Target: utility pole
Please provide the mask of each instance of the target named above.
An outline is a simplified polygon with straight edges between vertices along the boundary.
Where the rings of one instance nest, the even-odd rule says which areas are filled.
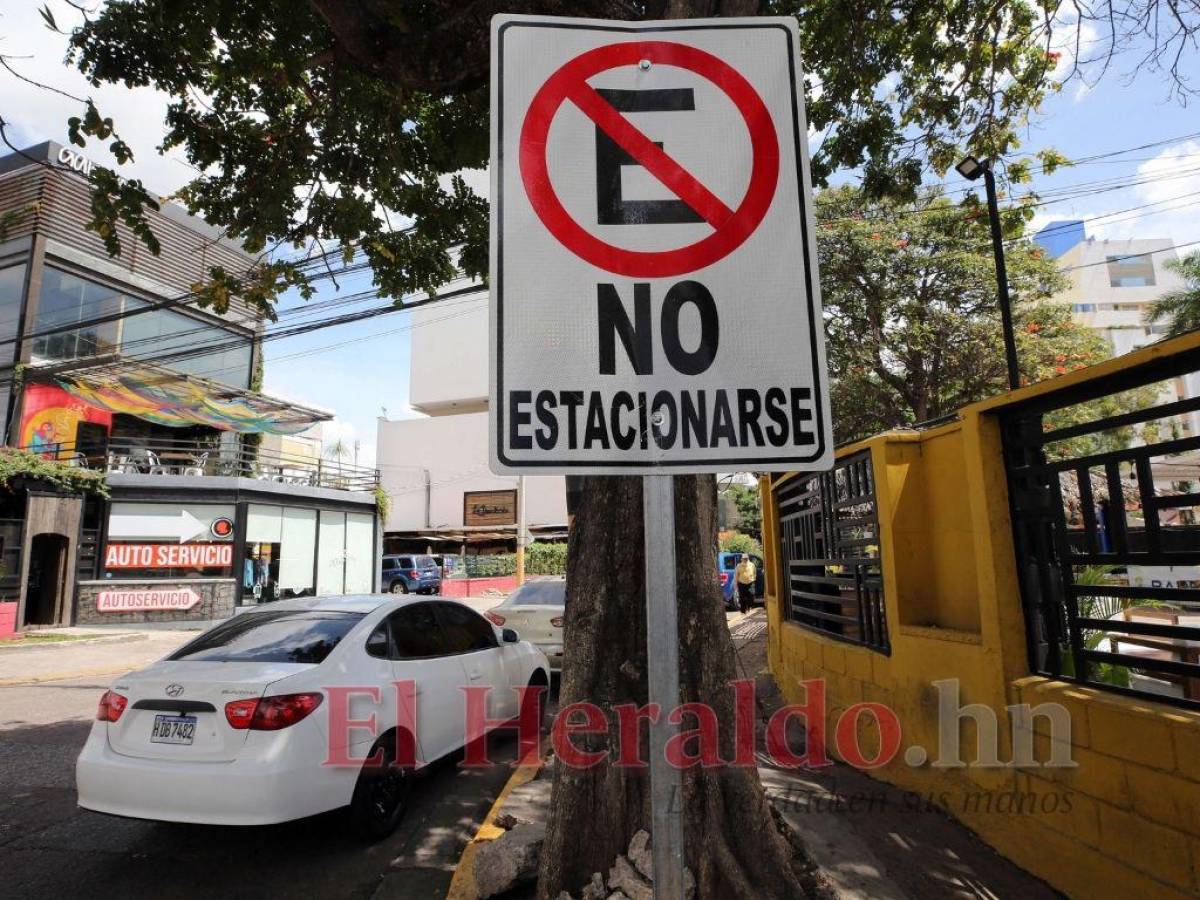
[[[516,568],[516,578],[518,587],[525,583],[525,561],[526,527],[525,480],[524,475],[519,475],[517,481],[518,485],[517,510],[518,525],[517,531]]]

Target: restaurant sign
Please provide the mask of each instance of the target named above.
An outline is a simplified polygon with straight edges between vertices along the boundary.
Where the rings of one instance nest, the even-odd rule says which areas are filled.
[[[227,543],[163,544],[111,543],[106,547],[105,560],[105,569],[120,569],[189,568],[193,569],[224,568],[232,565],[232,545]]]
[[[475,526],[496,526],[516,524],[517,490],[499,490],[497,491],[474,491],[464,492],[463,524],[468,527]]]
[[[189,610],[201,602],[201,597],[190,589],[167,589],[104,591],[97,593],[96,608],[98,612],[115,613],[123,612]]]

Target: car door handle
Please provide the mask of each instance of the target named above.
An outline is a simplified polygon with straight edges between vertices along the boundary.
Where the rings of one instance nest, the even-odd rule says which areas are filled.
[[[482,672],[478,670],[473,670],[468,673],[469,680],[474,681],[479,680],[482,676]]]

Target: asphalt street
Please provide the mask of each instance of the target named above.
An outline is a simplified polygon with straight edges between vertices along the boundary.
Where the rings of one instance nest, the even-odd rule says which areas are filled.
[[[131,641],[81,646],[0,651],[0,897],[74,897],[107,895],[125,898],[276,897],[443,898],[460,853],[510,776],[517,743],[507,731],[490,737],[492,768],[464,770],[453,757],[429,767],[414,784],[408,813],[394,836],[374,846],[366,846],[350,833],[340,812],[276,826],[239,828],[199,826],[120,819],[80,810],[76,805],[73,765],[89,731],[99,698],[117,674],[161,657],[196,632],[148,632]],[[730,626],[740,626],[744,617],[730,613]],[[751,657],[748,671],[755,672],[762,663]],[[485,609],[496,602],[487,597],[476,604]]]
[[[434,765],[414,785],[409,810],[399,830],[388,840],[367,847],[349,833],[339,812],[278,826],[246,828],[209,827],[117,819],[76,808],[73,765],[87,734],[98,699],[112,678],[95,676],[62,681],[0,687],[0,895],[7,897],[292,897],[443,897],[461,851],[512,772],[506,764],[515,757],[516,741],[505,734],[491,738],[493,768],[461,770],[452,757]]]

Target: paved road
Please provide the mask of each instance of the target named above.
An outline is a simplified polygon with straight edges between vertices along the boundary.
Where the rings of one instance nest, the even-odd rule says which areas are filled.
[[[395,836],[368,848],[349,835],[338,812],[280,826],[235,829],[122,820],[80,810],[75,806],[74,761],[87,735],[98,698],[111,679],[108,675],[0,687],[0,894],[6,897],[89,896],[150,897],[443,897],[462,846],[469,839],[511,772],[505,764],[515,757],[515,740],[501,734],[492,739],[492,756],[499,764],[487,770],[460,770],[451,759],[433,766],[414,786],[410,811]],[[171,648],[146,645],[159,636],[124,646],[130,657],[154,659]]]

